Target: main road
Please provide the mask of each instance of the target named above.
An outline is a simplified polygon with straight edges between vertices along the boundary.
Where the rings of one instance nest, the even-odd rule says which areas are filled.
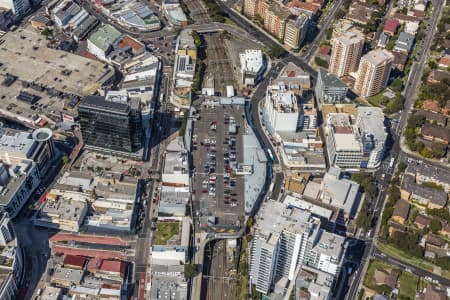
[[[429,20],[431,32],[425,36],[422,47],[424,51],[418,62],[414,63],[411,69],[404,92],[406,100],[405,107],[395,130],[391,130],[391,134],[393,135],[394,143],[390,151],[390,157],[394,157],[397,163],[411,158],[401,149],[401,137],[409,114],[415,100],[415,96],[420,83],[425,63],[428,56],[429,50],[443,7],[444,0],[436,0],[431,14]],[[371,237],[366,242],[366,250],[363,257],[362,262],[367,265],[369,259],[374,256],[383,259],[390,263],[398,266],[404,269],[413,270],[415,274],[422,276],[427,276],[443,284],[449,286],[450,280],[424,270],[419,269],[390,257],[385,254],[380,252],[376,247],[376,241],[380,224],[378,217],[375,224],[375,231]],[[385,176],[380,185],[383,189],[380,194],[376,206],[373,210],[373,215],[381,216],[383,204],[386,197],[385,190],[389,185],[393,175],[386,171]],[[360,271],[354,279],[346,296],[346,299],[356,299],[358,290],[364,272]],[[442,167],[436,164],[432,164],[438,167]]]
[[[320,44],[324,35],[326,31],[331,25],[335,19],[337,11],[339,10],[342,5],[344,0],[336,0],[333,4],[331,10],[327,15],[323,24],[320,29],[319,33],[315,36],[314,40],[308,45],[306,46],[306,50],[301,57],[307,62],[309,62],[312,56],[315,52]]]
[[[152,174],[150,181],[147,185],[146,192],[148,200],[144,206],[144,216],[142,229],[138,234],[136,243],[135,260],[135,272],[134,276],[135,280],[139,279],[141,274],[147,274],[149,270],[149,258],[151,245],[154,238],[151,226],[152,218],[157,216],[157,203],[153,203],[153,197],[155,193],[155,189],[157,184],[153,175],[160,176],[162,169],[161,159],[162,151],[164,151],[166,142],[164,132],[160,130],[158,125],[161,125],[165,129],[171,129],[171,118],[163,118],[162,115],[165,111],[167,101],[164,101],[164,105],[156,113],[151,135],[145,138],[150,139],[150,146],[151,152],[150,161],[145,163],[142,174],[141,173],[142,178],[146,178],[147,174],[146,169],[150,170]],[[167,83],[165,83],[164,88],[167,89]],[[139,291],[135,288],[135,292]]]
[[[399,119],[396,134],[399,136],[401,136],[407,120],[409,114],[412,108],[416,98],[415,98],[417,90],[419,86],[426,61],[428,57],[430,46],[432,42],[445,2],[444,0],[435,0],[433,4],[434,4],[428,23],[428,27],[431,31],[426,33],[421,48],[423,52],[418,61],[413,63],[410,72],[404,92],[405,99],[406,99],[403,111]]]
[[[269,34],[265,32],[261,29],[257,27],[248,20],[232,9],[232,8],[221,1],[215,1],[220,8],[220,9],[228,14],[228,17],[242,29],[246,31],[257,40],[263,43],[266,47],[270,48],[280,43],[274,41],[274,38],[269,36]],[[317,76],[317,72],[303,59],[288,52],[285,57],[285,61],[290,61],[294,63],[302,68],[307,72],[311,74],[314,81]],[[319,39],[315,39],[314,43],[320,43]]]

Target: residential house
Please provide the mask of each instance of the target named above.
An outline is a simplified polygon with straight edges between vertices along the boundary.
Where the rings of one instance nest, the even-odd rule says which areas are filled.
[[[424,110],[423,109],[419,109],[416,113],[418,115],[423,116],[429,121],[433,124],[435,124],[444,127],[447,125],[447,120],[448,120],[447,116],[446,116],[442,114]]]
[[[416,36],[412,34],[407,32],[401,32],[398,38],[395,43],[394,50],[395,51],[397,51],[406,53],[410,53],[412,50],[414,43],[415,37]]]
[[[440,105],[438,101],[437,100],[427,99],[429,100],[425,100],[422,105],[422,109],[433,112],[438,113],[441,111]]]
[[[416,217],[414,221],[414,224],[421,230],[428,227],[429,224],[431,220],[430,217],[427,216],[419,213]]]
[[[420,184],[427,182],[432,182],[436,184],[440,185],[444,187],[444,191],[450,192],[450,171],[446,168],[438,167],[425,163],[418,164],[410,163],[405,171],[405,174],[410,174],[415,176],[416,182]]]
[[[402,180],[401,187],[401,198],[406,201],[411,201],[419,204],[431,209],[442,208],[447,204],[448,196],[446,192],[421,185],[416,183],[414,176],[409,174],[405,174]]]
[[[317,15],[320,9],[318,6],[308,3],[297,0],[293,0],[288,3],[288,7],[291,12],[295,15],[297,15],[301,13],[305,13],[311,17],[313,17]]]
[[[441,109],[441,112],[444,114],[449,115],[450,113],[450,101],[449,99],[446,103],[445,107]]]
[[[446,80],[450,80],[450,72],[438,70],[432,70],[429,75],[427,81],[428,83],[433,84],[439,83],[446,79]]]
[[[450,139],[450,129],[448,128],[438,127],[427,123],[422,126],[421,130],[421,134],[424,139],[432,141],[439,142],[446,144],[448,144]]]
[[[382,33],[381,33],[378,43],[378,47],[385,48],[386,48],[387,45],[389,41],[390,37],[390,35],[388,33],[384,32]],[[394,60],[395,62],[395,57]]]
[[[450,237],[450,224],[446,223],[442,228],[440,232],[441,235],[448,237]]]
[[[318,53],[319,51],[319,55],[324,56],[326,56],[330,54],[331,50],[331,46],[325,44],[320,47]]]
[[[421,20],[419,18],[400,13],[395,13],[393,17],[394,18],[398,20],[400,24],[405,24],[409,22],[415,22],[420,23]]]
[[[389,234],[389,236],[391,236],[396,232],[402,233],[406,233],[408,228],[400,224],[396,223],[391,223],[388,230]]]
[[[384,285],[386,285],[393,289],[396,287],[398,277],[398,273],[395,271],[391,269],[381,269],[377,268],[375,271],[374,276],[375,284],[379,286]]]
[[[438,62],[438,67],[442,69],[448,69],[448,68],[450,65],[450,55],[445,55],[443,56],[442,56]]]
[[[423,300],[445,300],[447,299],[447,295],[445,291],[438,288],[430,283],[428,283],[425,293],[423,295]]]
[[[392,52],[392,53],[394,57],[393,63],[393,67],[394,67],[401,72],[403,72],[407,62],[409,55],[403,52],[399,52],[395,51],[396,52]]]
[[[426,244],[429,245],[427,244],[437,247],[441,247],[443,245],[443,241],[442,238],[437,235],[432,233],[428,233],[426,237]]]
[[[405,223],[408,218],[410,209],[410,205],[409,202],[399,199],[396,203],[394,207],[393,215],[392,216],[392,220],[398,223],[403,224]]]
[[[366,25],[370,22],[373,14],[379,10],[379,7],[375,5],[371,5],[363,2],[357,1],[352,1],[352,3],[349,8],[349,11],[345,17],[347,19],[354,22],[359,24]]]
[[[384,27],[383,32],[386,33],[392,37],[395,35],[397,30],[399,26],[399,21],[396,19],[395,18],[387,20]]]

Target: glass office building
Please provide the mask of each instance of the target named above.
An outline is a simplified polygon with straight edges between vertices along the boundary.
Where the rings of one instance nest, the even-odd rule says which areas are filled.
[[[120,91],[118,92],[109,92],[105,97],[99,96],[89,96],[84,98],[81,102],[78,109],[79,119],[83,139],[87,149],[102,152],[109,154],[128,157],[136,159],[142,159],[143,136],[141,112],[139,99],[130,99],[125,92]]]

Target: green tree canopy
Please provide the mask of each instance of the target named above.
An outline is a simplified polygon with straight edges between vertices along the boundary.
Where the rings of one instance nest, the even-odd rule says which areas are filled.
[[[442,225],[440,221],[437,219],[435,218],[430,221],[429,226],[430,230],[435,233],[440,231],[442,229]]]

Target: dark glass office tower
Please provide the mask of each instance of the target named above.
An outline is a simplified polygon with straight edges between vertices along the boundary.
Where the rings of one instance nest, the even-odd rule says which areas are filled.
[[[109,92],[106,97],[98,96],[89,96],[84,98],[81,102],[78,109],[79,118],[83,139],[87,148],[93,150],[124,156],[131,156],[140,151],[143,145],[143,140],[142,120],[140,108],[140,101],[137,99],[129,99],[125,93],[121,92]]]

